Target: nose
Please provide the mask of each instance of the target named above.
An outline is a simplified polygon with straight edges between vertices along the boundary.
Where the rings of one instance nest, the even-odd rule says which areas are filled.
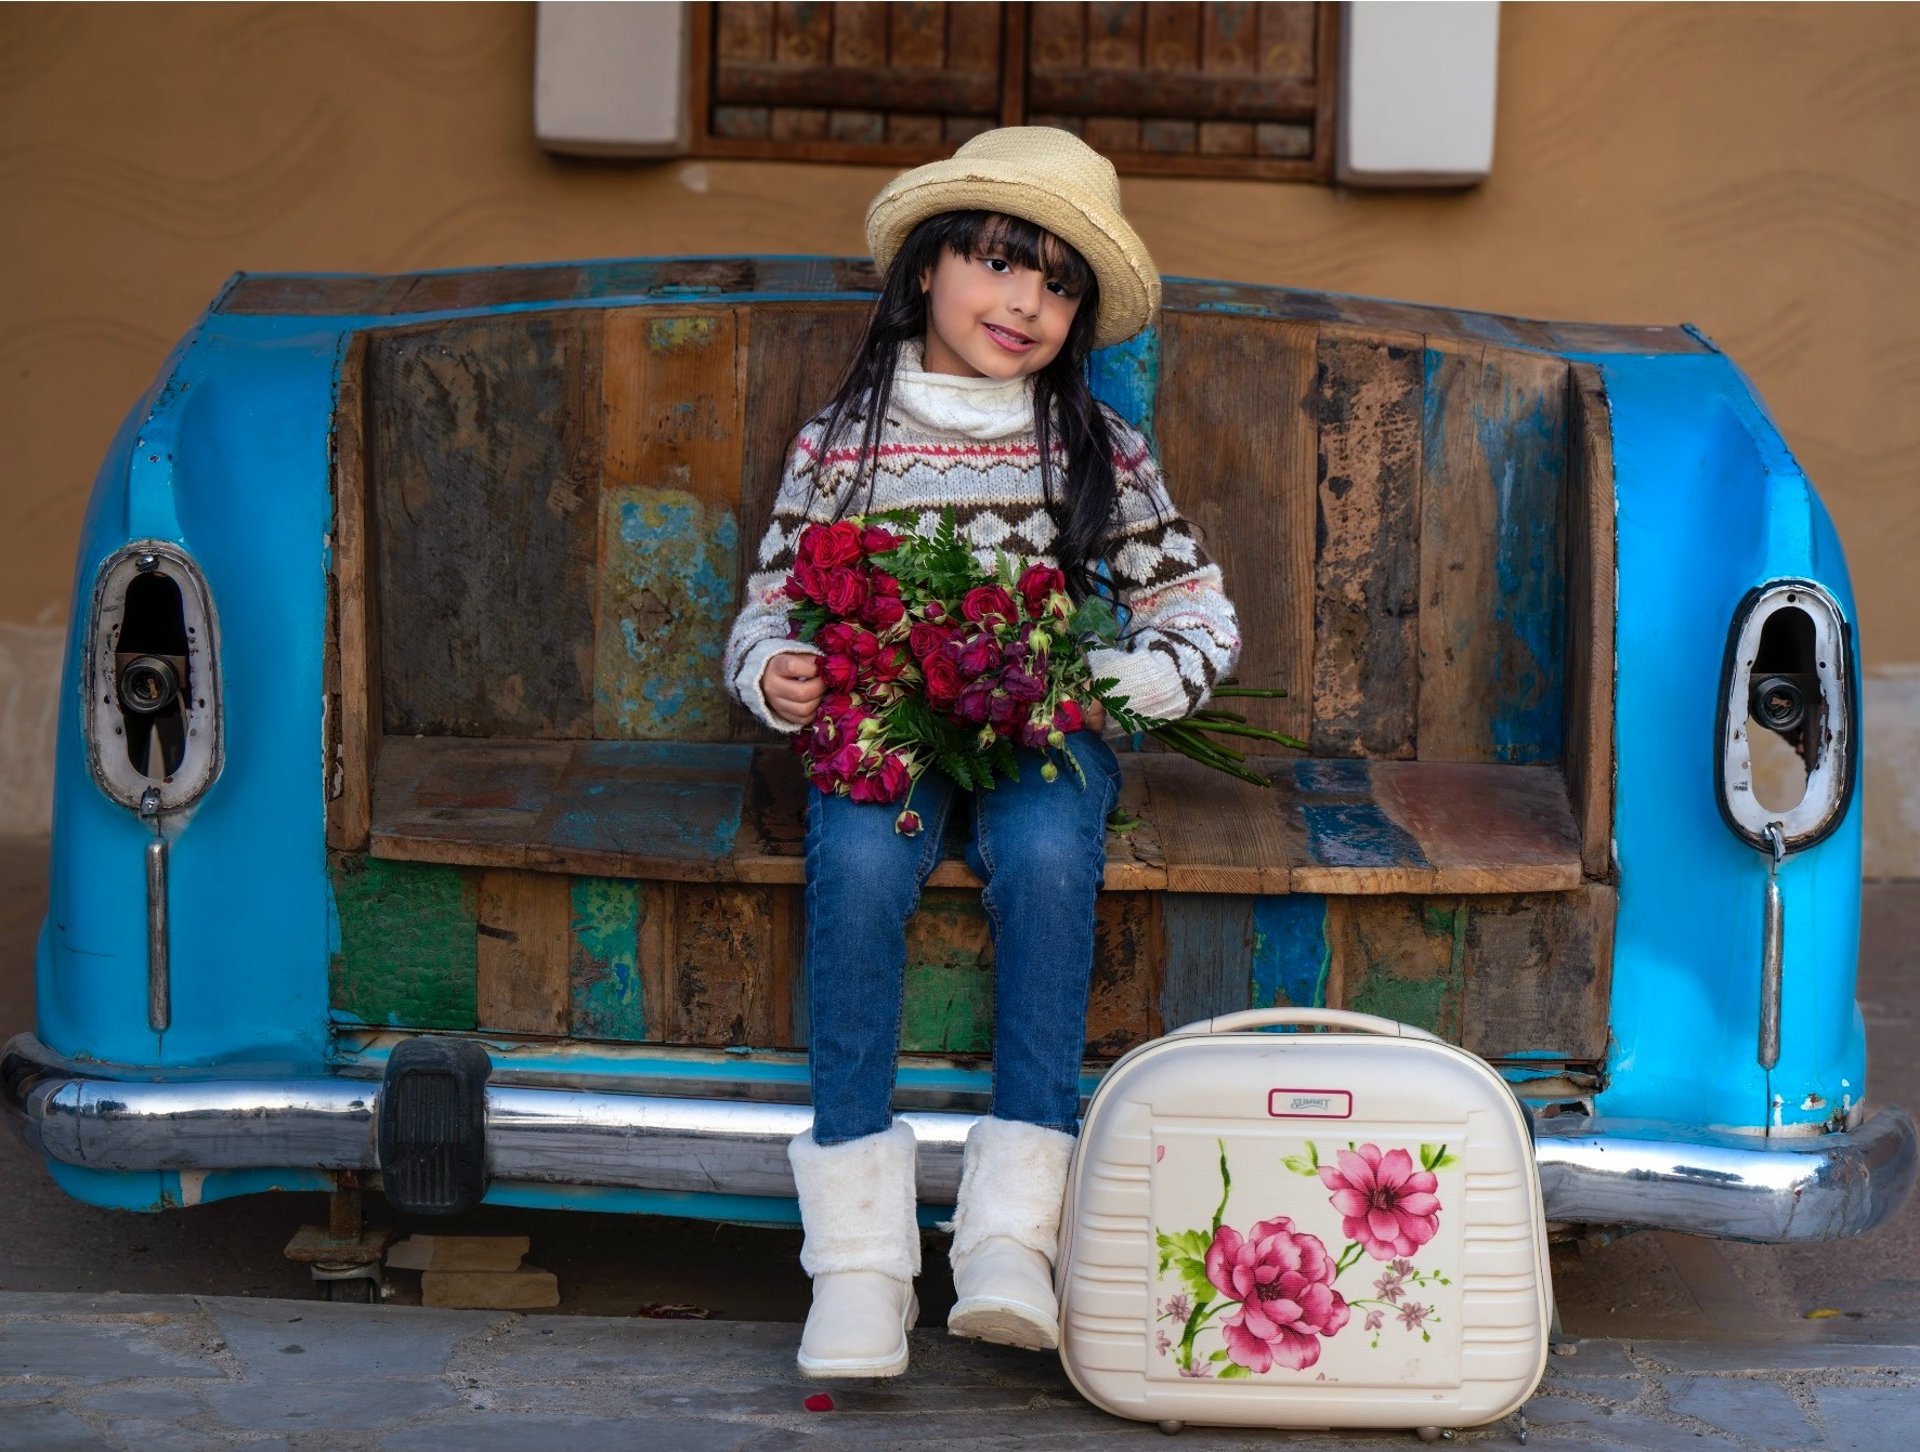
[[[1015,268],[1008,298],[1009,309],[1029,317],[1037,317],[1041,304],[1041,296],[1045,282],[1043,274],[1036,270],[1024,268]]]

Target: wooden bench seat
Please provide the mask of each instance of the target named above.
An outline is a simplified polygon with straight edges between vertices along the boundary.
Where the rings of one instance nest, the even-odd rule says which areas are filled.
[[[802,776],[784,742],[726,696],[719,669],[793,433],[832,389],[834,362],[855,346],[874,280],[856,264],[816,259],[655,259],[596,266],[339,282],[383,322],[360,333],[342,361],[334,439],[333,617],[326,655],[329,873],[340,931],[330,1003],[340,1023],[717,1050],[807,1045]],[[1221,565],[1242,622],[1239,680],[1289,693],[1236,704],[1253,722],[1307,741],[1311,755],[1263,758],[1271,789],[1243,785],[1155,749],[1127,755],[1123,807],[1139,825],[1110,835],[1086,1028],[1088,1057],[1103,1061],[1175,1024],[1253,1004],[1339,1005],[1394,1016],[1535,1072],[1591,1076],[1607,1049],[1612,923],[1614,492],[1607,399],[1587,352],[1704,346],[1681,330],[1591,329],[1235,284],[1173,283],[1154,327],[1093,361],[1096,391],[1153,438],[1177,499]],[[903,1050],[966,1057],[992,1047],[992,935],[956,833],[908,925]],[[232,305],[287,308],[336,283],[252,284]]]
[[[1107,890],[1279,894],[1521,893],[1572,890],[1582,882],[1580,843],[1562,775],[1552,767],[1438,762],[1263,758],[1257,764],[1274,784],[1268,790],[1241,783],[1168,752],[1125,753],[1124,809],[1140,826],[1108,835]],[[804,776],[783,747],[740,743],[389,738],[378,763],[370,838],[371,855],[391,859],[620,878],[781,884],[804,882]],[[954,838],[929,886],[978,887]]]

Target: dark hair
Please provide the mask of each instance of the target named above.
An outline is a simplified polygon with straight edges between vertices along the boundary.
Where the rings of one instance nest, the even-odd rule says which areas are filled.
[[[919,280],[947,251],[967,260],[993,253],[1018,266],[1040,270],[1081,300],[1061,352],[1032,379],[1044,504],[1058,531],[1052,552],[1067,576],[1070,594],[1076,601],[1103,589],[1094,572],[1116,499],[1112,436],[1106,412],[1089,391],[1086,364],[1092,350],[1099,303],[1098,279],[1079,253],[1062,240],[1027,220],[985,211],[953,211],[932,216],[914,227],[890,265],[855,354],[821,417],[826,421],[819,443],[821,458],[840,436],[862,426],[852,485],[834,516],[846,514],[863,481],[872,505],[881,428],[889,407],[900,344],[925,338],[929,322],[928,300]],[[1054,455],[1057,446],[1066,454],[1066,477],[1062,484]]]

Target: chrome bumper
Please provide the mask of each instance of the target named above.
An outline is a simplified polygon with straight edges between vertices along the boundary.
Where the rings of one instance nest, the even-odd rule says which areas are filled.
[[[1894,1106],[1853,1132],[1775,1138],[1697,1131],[1674,1125],[1560,1117],[1537,1126],[1536,1153],[1548,1220],[1570,1224],[1675,1230],[1704,1236],[1776,1243],[1839,1239],[1871,1230],[1893,1215],[1914,1188],[1917,1134],[1911,1116]],[[0,1061],[0,1103],[33,1149],[66,1163],[108,1170],[206,1170],[309,1167],[376,1171],[377,1080],[322,1076],[294,1080],[177,1078],[157,1081],[98,1078],[24,1034],[12,1039]],[[486,1161],[492,1180],[784,1197],[795,1193],[785,1146],[812,1121],[807,1106],[515,1085],[497,1078],[486,1086]],[[919,1142],[918,1199],[937,1206],[954,1203],[970,1113],[904,1112]]]

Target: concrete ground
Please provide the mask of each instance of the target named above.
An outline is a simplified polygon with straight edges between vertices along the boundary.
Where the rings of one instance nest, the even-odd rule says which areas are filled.
[[[1080,1448],[1161,1436],[1093,1409],[1066,1382],[1055,1359],[954,1341],[940,1330],[952,1295],[941,1254],[929,1254],[912,1371],[899,1381],[833,1388],[834,1412],[809,1412],[791,1360],[808,1289],[797,1264],[798,1232],[638,1217],[485,1209],[457,1222],[407,1222],[370,1195],[370,1220],[403,1230],[531,1235],[533,1262],[558,1273],[563,1295],[558,1315],[420,1309],[417,1276],[393,1271],[394,1300],[375,1308],[312,1301],[306,1271],[280,1256],[294,1228],[326,1218],[323,1195],[268,1195],[149,1217],[97,1210],[69,1200],[14,1137],[0,1134],[0,1175],[10,1213],[0,1253],[0,1448],[516,1448],[774,1448],[792,1445]],[[1920,1408],[1920,1200],[1890,1225],[1856,1242],[1769,1248],[1654,1234],[1555,1252],[1555,1289],[1575,1354],[1555,1357],[1525,1416],[1535,1446],[1898,1449],[1920,1445],[1906,1425]],[[1859,993],[1871,1043],[1870,1102],[1920,1106],[1920,883],[1868,884]],[[45,842],[0,843],[0,1039],[32,1025],[32,945],[45,905]],[[1320,1435],[1288,1439],[1296,1447],[1401,1447],[1409,1438]],[[1188,1430],[1179,1446],[1254,1446],[1255,1436]],[[1517,1422],[1460,1436],[1486,1446],[1517,1446]],[[690,1305],[712,1320],[658,1319]]]

